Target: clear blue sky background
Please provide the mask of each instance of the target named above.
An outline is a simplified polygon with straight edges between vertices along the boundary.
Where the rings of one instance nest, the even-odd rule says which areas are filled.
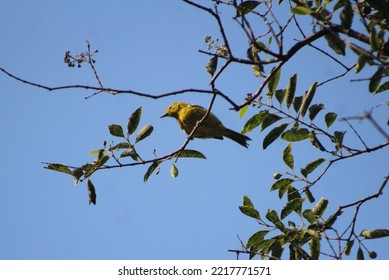
[[[101,147],[103,141],[117,140],[108,133],[108,125],[114,123],[126,125],[128,116],[139,106],[144,107],[140,125],[153,124],[155,132],[137,146],[143,158],[152,158],[154,148],[159,156],[177,149],[185,140],[185,136],[172,119],[159,119],[171,102],[182,100],[207,106],[211,97],[204,94],[186,94],[156,101],[133,96],[101,94],[87,100],[83,98],[93,93],[82,90],[50,92],[24,85],[0,74],[0,121],[2,153],[0,167],[0,259],[234,259],[235,255],[226,250],[241,248],[238,236],[244,241],[260,227],[251,219],[241,214],[238,208],[244,194],[248,194],[263,217],[267,210],[281,208],[277,194],[269,192],[274,172],[284,172],[285,168],[280,159],[286,143],[279,140],[263,152],[262,147],[263,134],[253,131],[249,136],[253,139],[248,150],[228,140],[194,140],[188,148],[200,150],[208,159],[178,160],[180,174],[176,179],[170,176],[170,162],[162,165],[159,175],[153,175],[145,185],[142,178],[148,166],[98,172],[92,178],[97,190],[97,206],[89,206],[85,182],[75,187],[70,176],[46,170],[41,162],[57,162],[78,166],[93,160],[87,156],[90,151]],[[96,67],[104,86],[121,89],[129,89],[155,94],[186,88],[208,89],[209,75],[204,69],[209,57],[198,53],[198,49],[206,49],[203,39],[205,35],[219,36],[217,26],[209,15],[180,1],[5,1],[0,2],[0,33],[2,37],[0,66],[25,79],[51,86],[74,84],[98,85],[86,64],[80,69],[70,69],[63,62],[64,52],[70,50],[73,54],[85,51],[87,39],[98,50]],[[330,199],[328,214],[334,212],[339,205],[346,204],[376,191],[388,172],[388,149],[337,164],[313,190],[317,198],[324,196]],[[367,91],[367,83],[346,83],[354,76],[348,75],[343,79],[319,88],[316,103],[326,103],[328,111],[336,111],[341,116],[355,116],[386,100],[386,93],[372,97]],[[317,51],[311,50],[291,61],[283,71],[279,87],[285,87],[290,76],[299,71],[298,91],[301,95],[314,81],[322,81],[342,72],[330,59],[319,57]],[[252,75],[250,67],[234,66],[222,76],[218,88],[240,103],[247,92],[255,92],[261,81]],[[363,229],[389,228],[387,191],[384,195],[361,208],[357,232]],[[218,99],[213,110],[228,127],[240,131],[248,117],[257,111],[251,108],[242,121],[224,100]],[[244,36],[228,11],[223,11],[229,35],[237,53],[244,57],[247,47]],[[385,141],[367,122],[356,122],[356,127],[370,147]],[[294,146],[296,165],[302,165],[322,155],[299,144]],[[379,258],[389,259],[389,243],[385,239],[366,243],[370,250],[377,250]],[[363,148],[345,123],[336,123],[337,130],[349,130],[345,138],[351,146]],[[388,119],[387,107],[381,105],[373,114],[379,120]],[[342,222],[348,222],[354,212],[347,212]],[[344,63],[352,66],[352,54]],[[365,71],[360,77],[369,77],[370,71]],[[299,35],[289,37],[289,45]]]

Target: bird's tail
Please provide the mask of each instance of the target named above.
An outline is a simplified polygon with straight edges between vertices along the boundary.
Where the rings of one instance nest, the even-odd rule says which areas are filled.
[[[248,145],[247,141],[252,140],[247,136],[242,134],[227,128],[225,128],[223,135],[224,136],[234,141],[247,148],[249,144]]]

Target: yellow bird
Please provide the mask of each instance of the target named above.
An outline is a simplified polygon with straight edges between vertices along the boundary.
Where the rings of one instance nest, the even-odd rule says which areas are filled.
[[[183,102],[175,102],[168,107],[165,114],[160,118],[167,117],[171,117],[176,119],[181,129],[188,135],[190,134],[198,122],[203,118],[207,111],[206,109],[198,105],[190,104]],[[247,140],[252,140],[245,135],[239,133],[225,127],[222,123],[213,113],[209,112],[208,116],[204,120],[199,127],[198,126],[192,137],[201,138],[210,138],[223,139],[223,135],[224,136],[234,141],[247,148],[248,146]]]

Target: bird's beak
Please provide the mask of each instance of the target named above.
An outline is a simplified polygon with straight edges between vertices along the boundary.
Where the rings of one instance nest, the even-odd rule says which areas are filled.
[[[168,113],[166,113],[159,118],[161,118],[168,117]]]

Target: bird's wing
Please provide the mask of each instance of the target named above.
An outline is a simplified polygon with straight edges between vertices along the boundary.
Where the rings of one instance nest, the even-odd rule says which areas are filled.
[[[179,113],[179,123],[181,127],[186,133],[186,134],[190,134],[193,129],[196,125],[198,121],[199,121],[203,118],[207,111],[206,109],[198,105],[190,105],[182,109]],[[224,127],[220,121],[215,115],[210,112],[205,120],[201,124],[197,129],[193,136],[199,138],[214,138],[223,139],[222,134],[224,130]]]
[[[187,106],[183,111],[184,118],[180,118],[183,123],[187,126],[193,127],[196,125],[197,121],[199,121],[203,118],[207,111],[208,110],[202,107],[203,106],[195,105],[190,105],[192,106]],[[202,122],[202,126],[210,128],[217,127],[221,125],[221,121],[211,112],[209,112],[208,117]]]

